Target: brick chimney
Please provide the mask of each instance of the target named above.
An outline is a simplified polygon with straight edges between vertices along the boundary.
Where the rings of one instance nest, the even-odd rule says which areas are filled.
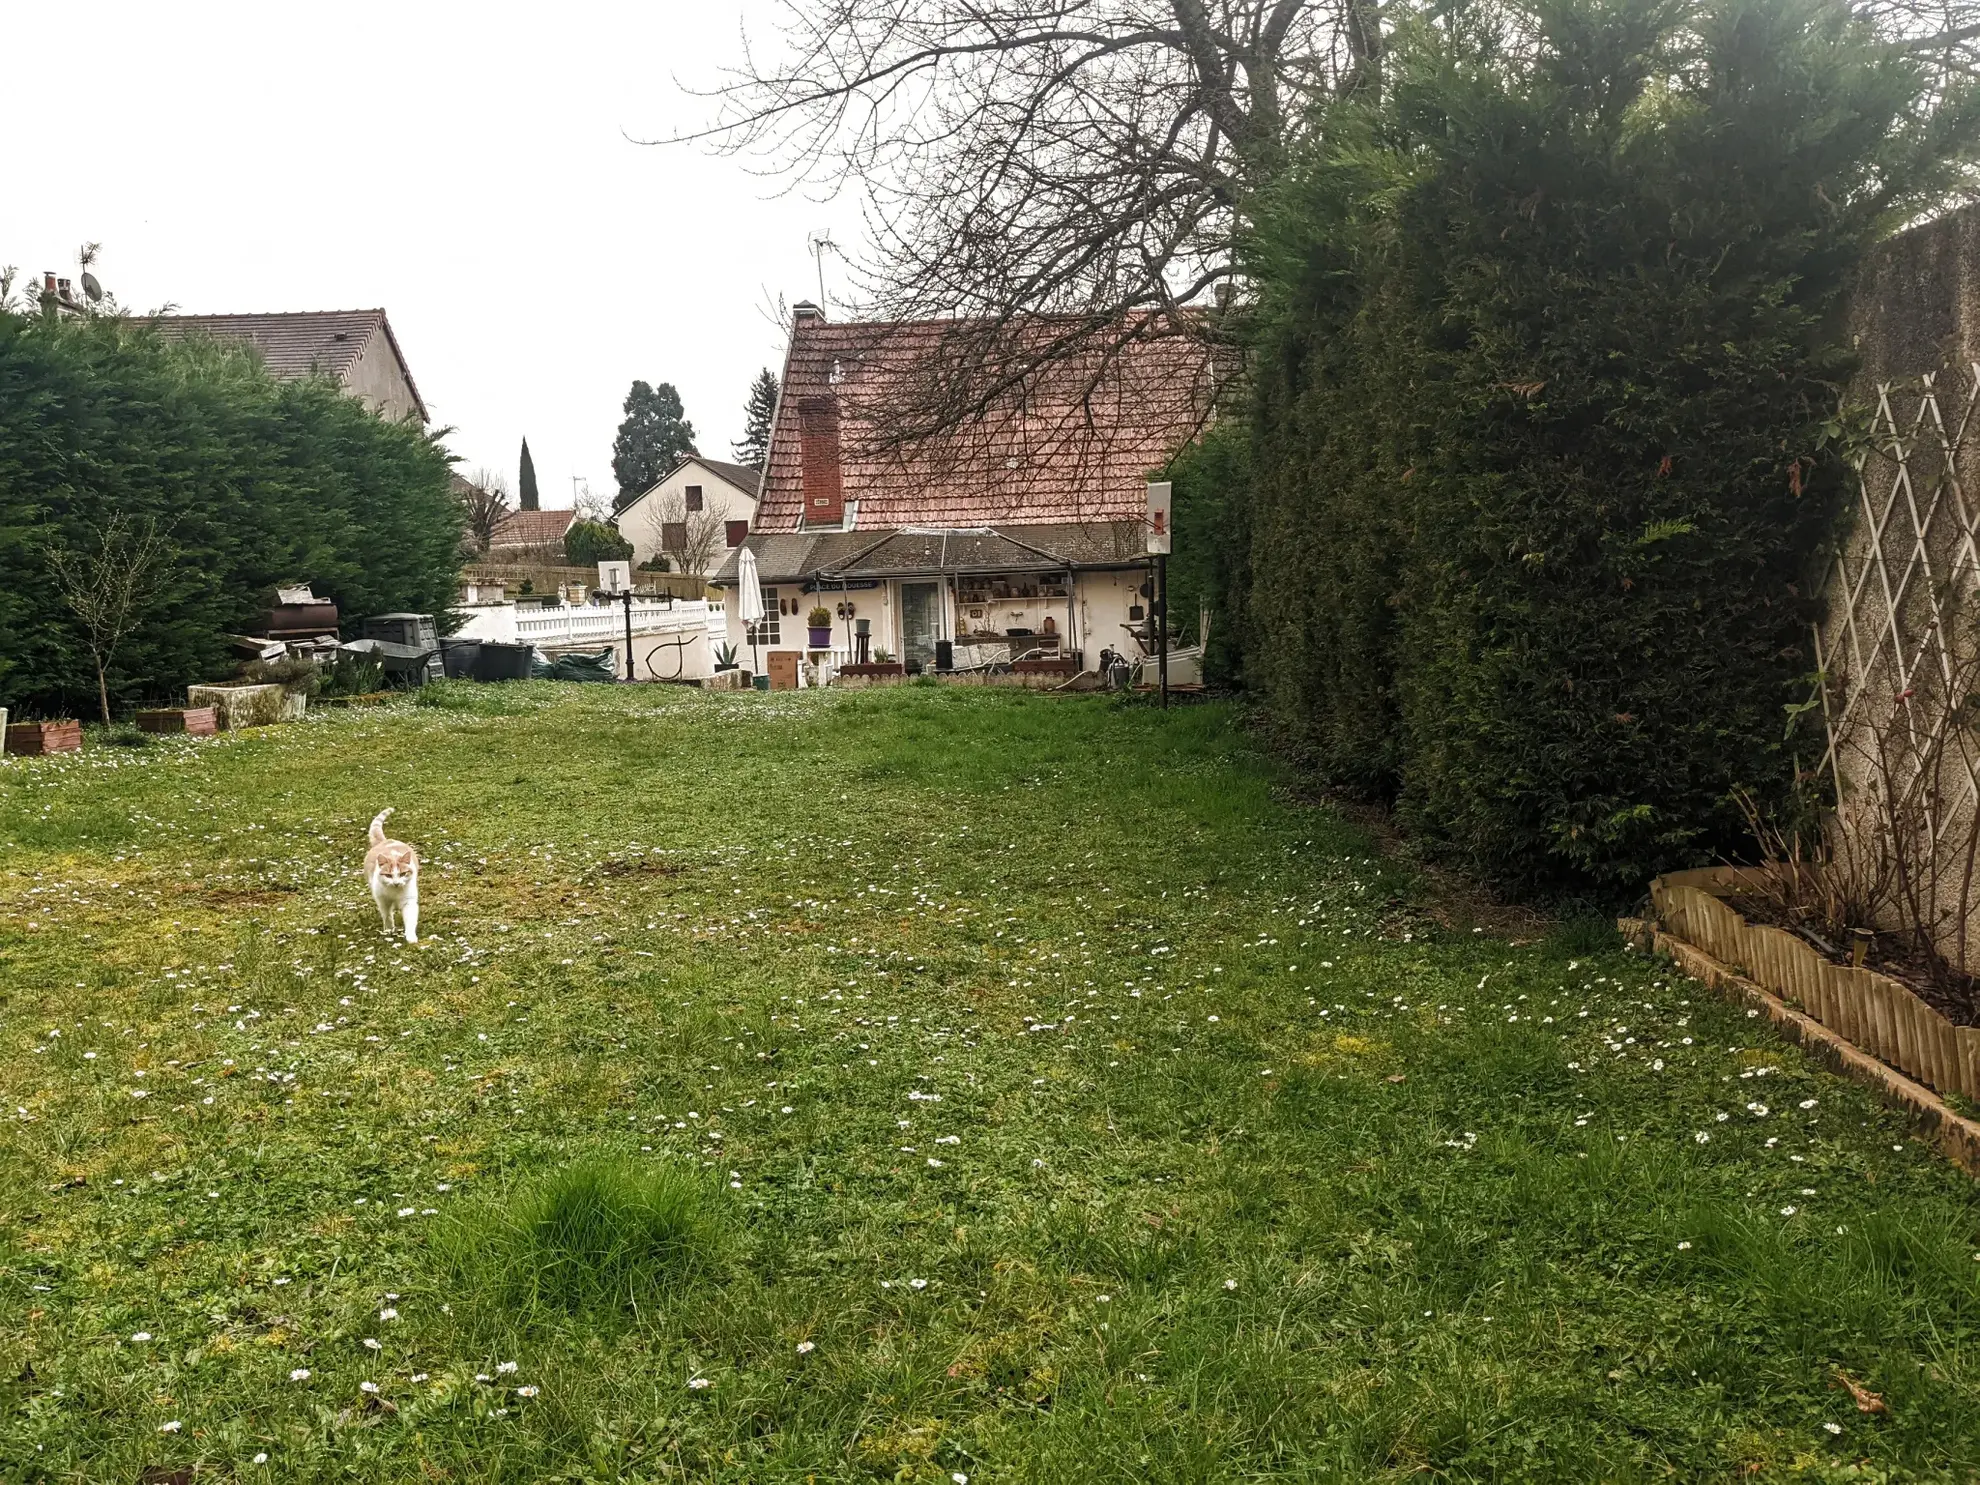
[[[792,307],[794,321],[802,323],[822,323],[824,319],[823,311],[815,304],[807,300],[801,300]]]
[[[805,524],[816,526],[836,526],[844,524],[844,505],[840,456],[839,413],[836,397],[815,395],[798,398],[798,410]]]

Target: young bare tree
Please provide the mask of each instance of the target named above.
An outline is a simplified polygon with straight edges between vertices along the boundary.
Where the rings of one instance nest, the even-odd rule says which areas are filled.
[[[705,578],[715,566],[717,557],[725,548],[726,507],[689,510],[683,494],[675,492],[657,498],[649,504],[647,522],[654,545],[681,573]]]
[[[465,515],[467,529],[478,553],[487,553],[495,530],[512,511],[506,476],[482,466],[455,487]]]
[[[47,546],[47,559],[59,592],[82,626],[96,672],[102,721],[108,725],[112,719],[107,690],[107,670],[120,645],[141,620],[145,605],[157,590],[169,564],[171,545],[152,519],[134,522],[120,511],[112,514],[104,524],[92,526],[89,544],[79,549],[57,541]]]
[[[573,506],[576,519],[609,525],[613,523],[613,502],[608,498],[593,491],[587,480],[581,482],[574,494]]]

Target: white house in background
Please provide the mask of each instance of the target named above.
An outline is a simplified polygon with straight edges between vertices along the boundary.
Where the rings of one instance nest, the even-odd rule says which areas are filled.
[[[1211,353],[1195,338],[1161,333],[1041,369],[978,416],[953,430],[904,441],[893,438],[889,412],[945,377],[945,358],[975,355],[971,321],[827,322],[817,306],[796,305],[755,527],[744,546],[755,557],[765,619],[746,627],[737,602],[727,604],[727,636],[745,665],[769,672],[773,689],[795,683],[803,670],[832,670],[857,657],[859,625],[867,625],[870,660],[884,652],[910,672],[997,666],[1067,678],[1100,668],[1103,650],[1135,658],[1155,647],[1149,612],[1154,560],[1148,555],[1148,482],[1202,429],[1211,411]],[[1067,320],[1033,316],[1009,327],[1018,344],[1044,345],[1065,331]],[[739,583],[739,554],[729,554],[710,585],[725,592]],[[829,631],[813,636],[808,616],[821,607],[831,616]]]
[[[632,545],[635,566],[662,555],[679,571],[684,550],[701,556],[705,563],[704,575],[712,576],[754,528],[760,479],[756,468],[697,456],[689,457],[618,513],[614,522],[621,536]]]

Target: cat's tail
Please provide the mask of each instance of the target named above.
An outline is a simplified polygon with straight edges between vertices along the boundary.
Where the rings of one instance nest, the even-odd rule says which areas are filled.
[[[372,821],[369,828],[369,837],[371,845],[376,845],[385,841],[386,837],[384,826],[386,820],[394,811],[392,807],[387,807],[379,812]]]

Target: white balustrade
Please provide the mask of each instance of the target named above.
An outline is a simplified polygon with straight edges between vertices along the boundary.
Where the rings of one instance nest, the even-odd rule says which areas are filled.
[[[623,605],[603,606],[560,605],[552,607],[510,604],[471,606],[460,636],[478,640],[523,642],[547,648],[603,646],[626,636],[627,614]],[[719,636],[724,626],[722,604],[695,600],[669,602],[633,602],[630,622],[634,636],[702,629]]]

